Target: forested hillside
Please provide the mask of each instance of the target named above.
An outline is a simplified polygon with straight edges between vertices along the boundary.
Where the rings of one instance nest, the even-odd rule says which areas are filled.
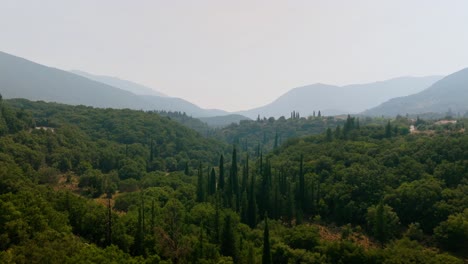
[[[301,117],[299,113],[294,111],[288,118],[282,117],[275,119],[274,117],[266,118],[259,117],[255,120],[248,120],[242,121],[238,124],[232,124],[226,127],[214,130],[209,134],[218,139],[225,141],[230,144],[238,145],[242,151],[247,151],[251,154],[266,153],[278,148],[282,144],[286,142],[290,139],[313,135],[322,134],[329,128],[334,129],[338,126],[344,126],[348,117],[344,115],[340,116],[322,116],[320,111],[310,116],[305,117]],[[355,117],[355,122],[357,127],[364,125],[384,125],[389,120],[380,118]]]
[[[349,117],[339,122],[317,117],[317,135],[285,140],[271,152],[252,152],[258,145],[244,149],[241,139],[231,145],[205,137],[157,113],[127,110],[100,109],[21,100],[7,100],[0,103],[0,263],[464,263],[468,256],[468,137],[464,132],[465,120],[429,133],[409,134],[410,121],[405,118],[369,125],[359,124],[357,118]],[[303,126],[309,124],[295,115],[291,120]],[[258,120],[250,124],[264,126],[268,120]]]

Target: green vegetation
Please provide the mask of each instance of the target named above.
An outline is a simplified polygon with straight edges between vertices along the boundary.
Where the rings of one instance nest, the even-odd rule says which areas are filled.
[[[0,263],[293,263],[463,263],[468,258],[468,151],[468,136],[460,131],[467,120],[460,120],[460,126],[427,133],[409,134],[409,120],[401,117],[391,121],[378,119],[370,120],[351,117],[337,120],[323,117],[249,121],[220,130],[229,135],[242,135],[241,131],[257,132],[225,143],[206,137],[154,112],[104,109],[20,100],[0,101]],[[268,137],[259,151],[258,135]],[[298,134],[286,134],[296,128]]]

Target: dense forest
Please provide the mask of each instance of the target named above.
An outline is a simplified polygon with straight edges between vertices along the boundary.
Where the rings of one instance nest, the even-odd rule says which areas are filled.
[[[440,125],[428,120],[411,120],[403,116],[391,120],[358,118],[349,116],[341,118],[321,117],[300,118],[296,113],[287,118],[246,121],[202,135],[174,121],[184,115],[128,110],[103,109],[81,106],[71,106],[17,99],[0,101],[0,263],[465,263],[468,257],[468,137],[464,131],[466,119]],[[418,133],[410,133],[410,124],[419,128]]]

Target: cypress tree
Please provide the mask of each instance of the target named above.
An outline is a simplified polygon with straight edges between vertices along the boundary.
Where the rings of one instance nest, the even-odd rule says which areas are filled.
[[[266,215],[265,219],[265,223],[263,240],[263,247],[262,264],[268,264],[272,263],[271,253],[270,246],[269,230],[268,223],[268,218]]]
[[[217,199],[215,201],[215,217],[214,221],[215,229],[214,235],[215,233],[215,239],[213,240],[217,243],[219,243],[220,239],[220,200],[221,198],[218,191],[217,195]]]
[[[149,162],[150,160],[150,165],[151,165],[154,159],[154,151],[153,140],[151,137],[150,142],[150,157]]]
[[[204,202],[205,200],[205,196],[203,175],[202,166],[200,162],[198,170],[197,183],[197,202]]]
[[[216,175],[214,167],[213,169],[212,167],[209,179],[209,185],[208,194],[211,195],[215,194],[216,190]]]
[[[189,165],[188,162],[185,163],[184,174],[188,176],[190,173],[189,169]]]
[[[331,142],[333,140],[333,136],[331,128],[327,128],[326,135],[326,141]]]
[[[389,138],[392,136],[392,128],[389,120],[385,128],[385,135],[388,139]]]
[[[303,154],[301,154],[300,159],[299,178],[299,202],[298,200],[299,207],[303,210],[304,210],[305,204],[305,181],[303,169]]]
[[[278,132],[276,131],[275,135],[275,139],[273,148],[276,149],[278,146]]]
[[[243,191],[242,193],[241,206],[240,210],[241,212],[241,222],[247,224],[248,224],[249,220],[248,219],[248,204],[247,191]]]
[[[151,224],[151,230],[149,231],[153,232],[155,227],[155,203],[154,199],[152,199],[151,208],[151,221],[150,226]]]
[[[240,204],[240,198],[239,185],[238,174],[237,155],[237,151],[235,145],[233,149],[231,168],[230,173],[230,181],[232,193],[235,197],[234,196],[235,201],[236,211],[239,212]]]
[[[231,217],[229,214],[225,217],[224,222],[224,227],[222,236],[221,241],[221,254],[225,256],[231,256],[233,259],[235,263],[237,258],[236,251],[236,246],[234,232],[233,230]]]
[[[218,189],[223,190],[224,190],[225,185],[224,164],[224,158],[222,154],[221,153],[219,164],[219,178]]]
[[[243,167],[243,171],[242,186],[242,191],[247,191],[248,186],[249,170],[249,156],[247,153],[246,160],[246,161]]]
[[[248,200],[248,212],[247,210],[248,218],[248,225],[252,228],[256,227],[257,221],[257,206],[256,202],[255,185],[255,174],[253,174],[251,179],[250,188],[248,195],[249,195]]]

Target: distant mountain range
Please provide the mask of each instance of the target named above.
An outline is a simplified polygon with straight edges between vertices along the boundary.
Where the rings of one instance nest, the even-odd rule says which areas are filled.
[[[183,112],[190,116],[196,117],[212,126],[222,126],[238,122],[249,118],[289,116],[292,111],[299,112],[301,116],[307,116],[319,111],[326,116],[361,113],[365,115],[394,116],[398,114],[437,113],[444,113],[448,111],[465,113],[468,109],[468,68],[445,77],[438,76],[416,77],[402,77],[373,83],[338,86],[323,84],[315,84],[296,88],[291,90],[268,105],[244,111],[233,113],[215,109],[204,109],[183,99],[170,97],[143,85],[113,77],[95,75],[81,71],[73,71],[69,72],[35,63],[0,51],[0,93],[5,98],[23,98],[31,100],[39,100],[76,105],[85,105],[104,108],[126,108],[144,110]]]
[[[31,100],[41,100],[49,102],[56,102],[74,105],[84,105],[105,108],[126,108],[142,110],[153,110],[176,111],[184,112],[195,117],[205,117],[225,115],[229,113],[221,110],[203,109],[189,102],[179,98],[165,97],[150,95],[140,95],[143,93],[147,93],[150,88],[127,81],[117,79],[112,77],[88,75],[87,77],[82,77],[87,74],[80,71],[80,75],[54,68],[45,66],[25,59],[2,52],[0,52],[0,92],[4,98],[23,98]]]
[[[364,115],[379,116],[392,116],[410,114],[435,113],[445,113],[449,111],[456,113],[465,114],[468,110],[468,67],[462,70],[449,75],[435,83],[428,88],[418,93],[404,97],[394,98],[376,107],[363,112]]]
[[[268,117],[272,116],[277,117],[283,116],[288,117],[291,111],[299,112],[303,116],[307,116],[319,111],[323,114],[328,116],[333,115],[358,113],[370,108],[378,105],[392,98],[402,96],[413,94],[423,90],[442,78],[441,76],[429,76],[425,77],[403,77],[377,82],[365,84],[358,84],[343,86],[336,86],[324,84],[315,84],[296,88],[291,90],[271,103],[262,107],[256,108],[250,110],[237,112],[237,113],[255,119],[258,115]]]
[[[116,77],[112,77],[103,75],[96,75],[88,73],[83,71],[77,70],[71,70],[70,72],[98,82],[100,82],[117,88],[131,92],[137,95],[149,95],[154,96],[167,97],[167,95],[153,89],[140,84],[135,83],[130,81],[121,79]]]

